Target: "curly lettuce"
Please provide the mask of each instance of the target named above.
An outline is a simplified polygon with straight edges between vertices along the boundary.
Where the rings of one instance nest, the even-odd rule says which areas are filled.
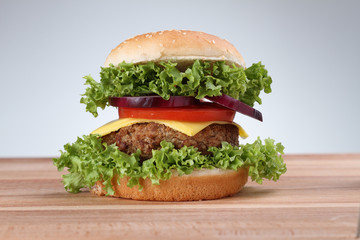
[[[94,185],[97,181],[102,180],[106,191],[110,195],[114,193],[111,183],[112,177],[117,176],[122,177],[129,176],[128,187],[139,186],[140,191],[142,188],[138,179],[150,178],[153,184],[159,184],[161,180],[167,180],[171,178],[173,169],[180,175],[189,174],[196,169],[213,169],[215,168],[236,170],[242,167],[249,167],[249,175],[253,181],[261,184],[263,179],[278,180],[281,174],[286,173],[286,166],[281,155],[284,149],[281,143],[276,143],[271,139],[265,139],[263,143],[259,138],[254,143],[237,146],[233,146],[226,142],[223,142],[221,147],[211,147],[207,150],[212,153],[209,155],[202,155],[196,148],[185,146],[180,149],[175,149],[171,142],[161,141],[161,149],[152,151],[152,157],[140,163],[140,150],[130,155],[124,153],[119,150],[115,144],[111,145],[102,142],[101,137],[94,135],[85,135],[72,144],[66,144],[59,158],[54,158],[53,163],[60,172],[66,167],[69,173],[63,176],[63,181],[65,189],[70,192],[75,193],[79,192],[81,188],[89,188]]]
[[[143,64],[121,63],[116,66],[102,67],[100,74],[100,82],[95,81],[90,75],[84,77],[86,80],[85,85],[89,85],[80,101],[82,103],[86,105],[86,111],[92,113],[94,117],[98,116],[97,108],[104,109],[108,104],[108,97],[139,96],[158,95],[167,100],[172,96],[192,96],[198,99],[208,96],[219,96],[224,93],[249,105],[253,106],[255,102],[261,104],[261,99],[258,95],[263,91],[270,94],[272,80],[264,66],[259,62],[246,69],[241,68],[234,65],[230,66],[221,61],[212,63],[197,60],[183,72],[176,68],[176,63],[168,62],[164,62],[157,64],[150,62]]]

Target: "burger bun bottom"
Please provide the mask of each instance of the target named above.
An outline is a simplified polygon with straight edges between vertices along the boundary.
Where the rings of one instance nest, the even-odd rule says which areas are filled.
[[[131,188],[127,186],[129,177],[124,177],[119,179],[116,175],[112,180],[112,185],[115,192],[113,195],[109,195],[107,196],[138,200],[167,201],[191,201],[217,199],[233,195],[239,192],[246,183],[248,179],[248,168],[241,168],[236,171],[232,170],[212,169],[206,169],[196,170],[191,173],[192,174],[179,176],[175,171],[169,180],[160,180],[160,185],[154,185],[149,178],[143,179],[138,179],[143,188],[140,192],[139,187],[135,186]],[[103,187],[102,181],[98,181],[90,190],[94,195],[103,196],[107,194]]]

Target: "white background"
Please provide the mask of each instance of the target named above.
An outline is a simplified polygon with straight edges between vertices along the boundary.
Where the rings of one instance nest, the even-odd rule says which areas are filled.
[[[337,153],[360,152],[359,134],[360,110],[360,63],[359,59],[360,53],[360,1],[193,1],[31,1],[20,1],[0,0],[0,101],[1,105],[0,122],[0,157],[41,156],[57,156],[65,143],[75,141],[77,137],[88,133],[103,124],[116,118],[116,109],[101,111],[97,119],[85,111],[85,105],[79,103],[80,96],[85,90],[83,76],[90,74],[98,81],[100,68],[111,49],[127,38],[143,33],[167,29],[182,29],[199,30],[226,38],[235,45],[245,58],[248,66],[262,60],[273,79],[273,93],[262,96],[264,104],[255,106],[263,113],[264,123],[242,116],[237,116],[236,121],[242,125],[251,136],[248,141],[252,142],[258,135],[262,138],[271,137],[285,144],[287,153]]]

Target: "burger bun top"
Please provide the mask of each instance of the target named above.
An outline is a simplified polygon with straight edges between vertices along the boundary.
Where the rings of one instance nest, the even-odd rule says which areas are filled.
[[[110,64],[117,65],[123,62],[132,63],[161,62],[165,62],[169,61],[178,63],[178,65],[191,65],[195,60],[214,61],[224,61],[228,64],[232,65],[233,64],[245,68],[245,63],[241,55],[232,44],[227,41],[216,36],[201,32],[185,30],[166,30],[168,31],[163,31],[139,35],[129,39],[121,43],[111,51],[106,60],[104,65],[106,68]]]

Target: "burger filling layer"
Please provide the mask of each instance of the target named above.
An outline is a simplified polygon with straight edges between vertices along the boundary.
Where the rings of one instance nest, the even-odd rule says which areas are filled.
[[[157,150],[161,148],[160,143],[164,140],[173,144],[174,144],[175,149],[179,149],[185,146],[192,146],[198,149],[202,154],[207,155],[211,153],[208,150],[209,147],[220,147],[222,142],[227,142],[235,147],[239,145],[238,139],[239,133],[238,127],[232,124],[211,124],[193,136],[189,136],[181,132],[167,126],[166,125],[153,122],[149,122],[147,123],[139,123],[124,127],[116,131],[102,137],[103,141],[110,145],[115,143],[119,150],[128,154],[135,153],[139,148],[141,151],[140,159],[145,160],[152,157],[152,150]]]

